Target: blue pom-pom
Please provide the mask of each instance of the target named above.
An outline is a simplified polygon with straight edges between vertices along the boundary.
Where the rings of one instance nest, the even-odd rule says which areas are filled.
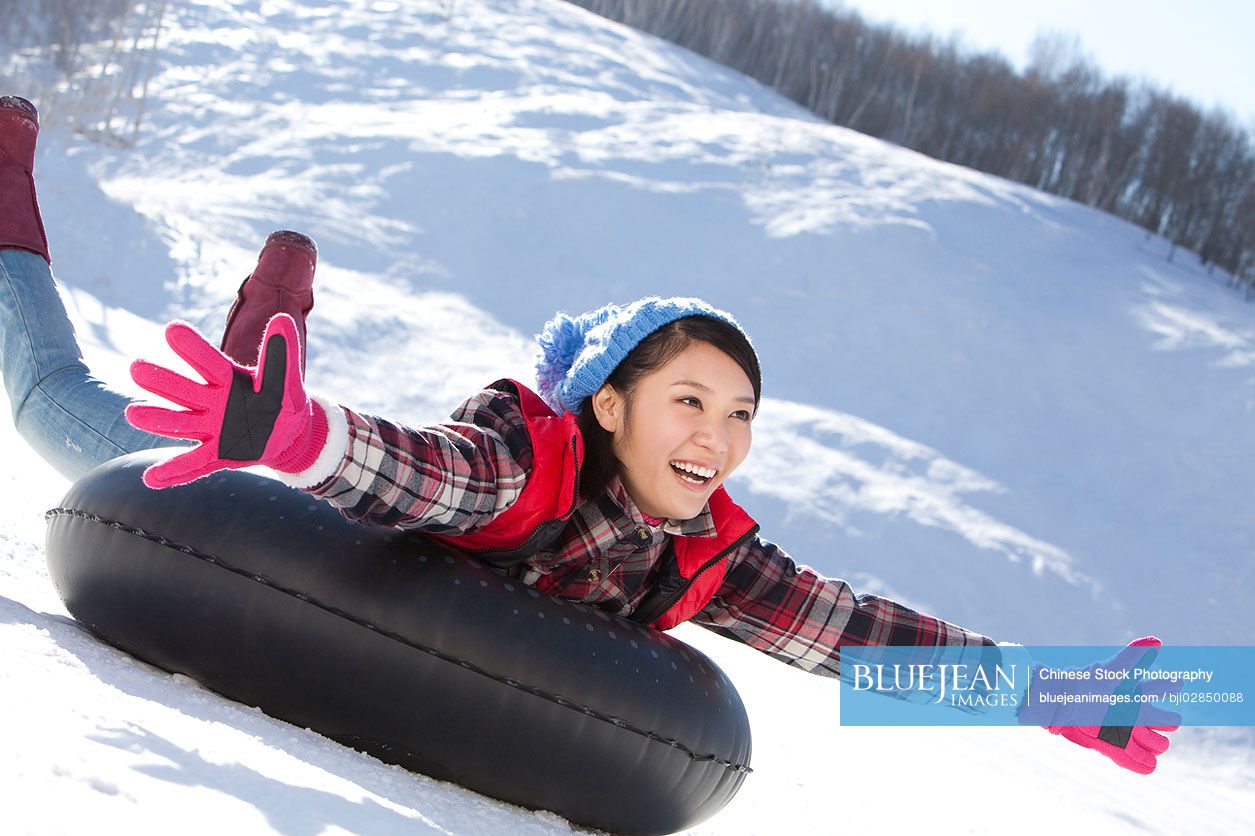
[[[538,390],[542,397],[553,406],[552,395],[556,387],[566,375],[583,345],[583,337],[584,331],[576,320],[564,313],[558,313],[544,328],[538,337],[539,353],[536,364]]]

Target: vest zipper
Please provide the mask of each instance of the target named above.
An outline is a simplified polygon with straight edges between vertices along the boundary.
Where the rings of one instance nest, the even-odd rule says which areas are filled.
[[[653,624],[659,620],[675,607],[696,580],[705,572],[711,568],[733,551],[737,549],[758,532],[760,527],[755,523],[748,531],[701,566],[662,606],[660,611],[644,623]]]

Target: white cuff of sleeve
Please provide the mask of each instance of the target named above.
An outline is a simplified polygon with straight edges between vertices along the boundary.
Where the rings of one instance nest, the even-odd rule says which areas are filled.
[[[339,404],[321,396],[310,396],[312,400],[323,410],[327,421],[327,438],[323,448],[312,465],[306,469],[295,473],[287,473],[271,469],[272,476],[291,487],[304,490],[314,487],[334,475],[342,464],[348,445],[349,436],[347,418]]]

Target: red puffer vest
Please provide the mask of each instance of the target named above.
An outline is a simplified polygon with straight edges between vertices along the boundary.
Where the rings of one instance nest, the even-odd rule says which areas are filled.
[[[583,459],[583,441],[574,414],[556,415],[535,392],[512,380],[501,380],[487,387],[514,395],[526,420],[533,451],[533,465],[525,487],[512,506],[479,531],[455,537],[434,537],[455,549],[478,555],[490,562],[518,563],[559,532],[577,506],[579,472]],[[726,571],[726,557],[759,531],[753,519],[730,499],[721,485],[708,500],[717,533],[714,537],[671,536],[671,547],[664,557],[664,571],[632,618],[660,630],[670,629],[698,613],[719,589]]]

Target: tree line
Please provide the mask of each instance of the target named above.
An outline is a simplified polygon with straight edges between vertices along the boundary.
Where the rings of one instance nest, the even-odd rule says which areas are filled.
[[[1202,112],[1197,106],[1154,86],[1106,76],[1082,55],[1078,41],[1059,35],[1040,36],[1033,44],[1029,66],[1021,73],[999,54],[968,52],[957,43],[868,23],[852,11],[823,8],[813,0],[569,0],[585,9],[673,42],[763,82],[831,122],[911,148],[932,157],[1011,179],[1109,212],[1166,238],[1172,244],[1195,252],[1203,264],[1219,266],[1255,292],[1255,154],[1250,135],[1225,111]]]

